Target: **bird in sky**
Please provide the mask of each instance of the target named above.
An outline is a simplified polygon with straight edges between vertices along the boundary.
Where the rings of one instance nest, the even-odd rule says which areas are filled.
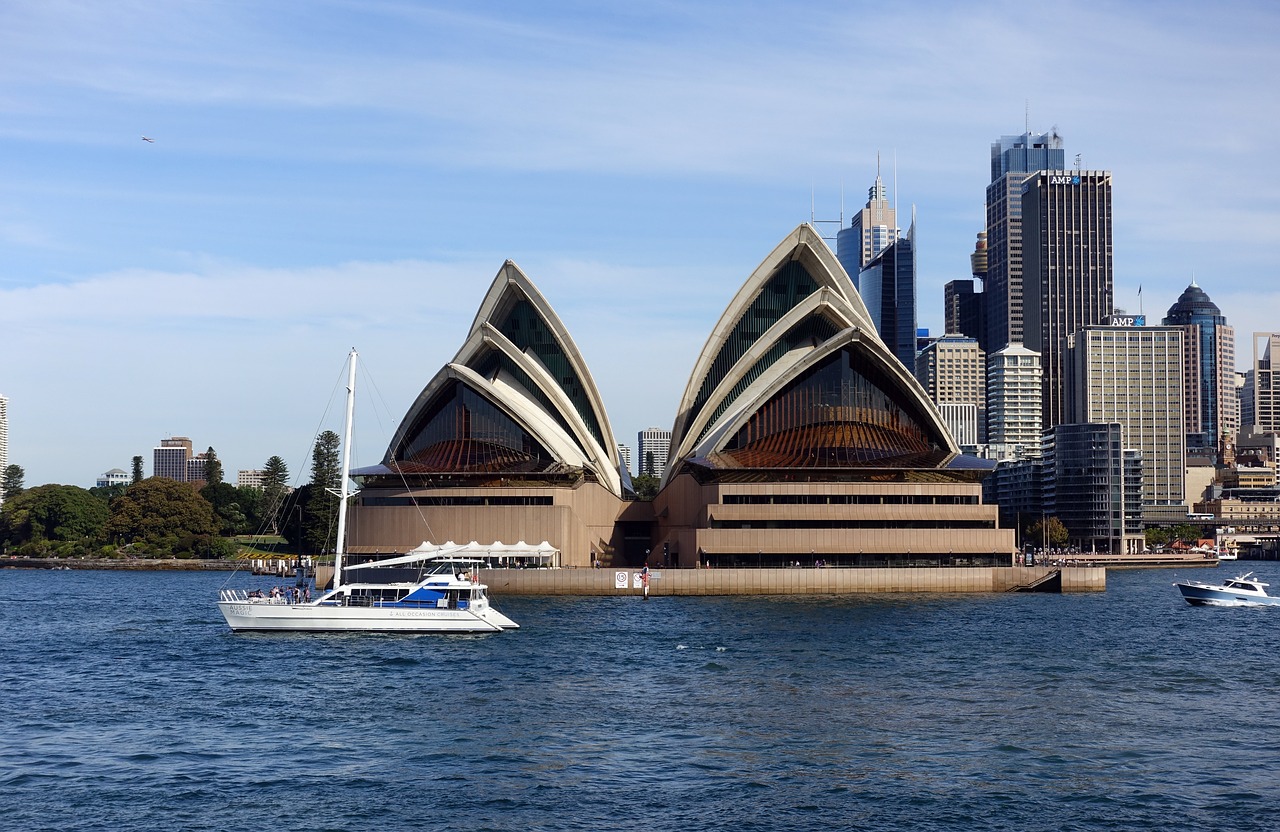
[[[143,141],[150,143],[154,143],[154,139],[144,135],[141,137]]]

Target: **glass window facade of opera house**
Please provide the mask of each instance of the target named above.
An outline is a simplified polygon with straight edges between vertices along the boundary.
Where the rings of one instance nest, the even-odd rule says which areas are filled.
[[[1010,566],[1014,531],[999,528],[996,509],[981,502],[982,463],[962,455],[921,386],[881,341],[851,280],[813,228],[803,224],[781,241],[732,298],[697,358],[676,409],[668,464],[655,500],[635,500],[604,405],[582,355],[551,306],[513,262],[501,267],[460,350],[426,385],[398,427],[381,463],[352,473],[363,485],[351,514],[348,549],[357,556],[400,552],[427,542],[552,543],[565,567],[662,565],[672,567],[877,566]]]

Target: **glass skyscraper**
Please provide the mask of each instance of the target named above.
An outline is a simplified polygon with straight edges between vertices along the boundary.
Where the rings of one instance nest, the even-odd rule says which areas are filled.
[[[1040,353],[1043,376],[1042,430],[1073,419],[1064,418],[1065,340],[1086,327],[1103,324],[1113,311],[1112,175],[1107,171],[1073,171],[1041,171],[1027,177],[1022,186],[1021,205],[1023,341],[1026,347]]]
[[[1218,449],[1223,435],[1235,436],[1240,426],[1240,417],[1234,382],[1235,348],[1233,328],[1227,324],[1225,317],[1204,291],[1193,281],[1170,308],[1162,323],[1167,326],[1184,327],[1184,371],[1185,387],[1184,400],[1187,442],[1188,449]]]
[[[857,277],[857,285],[880,337],[908,371],[913,372],[915,366],[917,326],[916,305],[916,271],[913,246],[915,228],[914,221],[908,232],[876,255]]]
[[[1037,134],[1028,132],[1018,136],[1003,136],[991,145],[991,183],[986,190],[986,258],[983,296],[985,308],[985,338],[980,339],[988,355],[1010,344],[1024,341],[1023,322],[1022,185],[1032,173],[1044,170],[1062,170],[1065,166],[1065,153],[1061,139],[1056,132]]]
[[[888,200],[887,191],[879,173],[878,161],[876,179],[868,192],[868,200],[864,208],[854,215],[848,228],[841,229],[837,234],[837,258],[858,288],[859,274],[881,252],[899,239],[899,231],[896,225],[896,210]]]

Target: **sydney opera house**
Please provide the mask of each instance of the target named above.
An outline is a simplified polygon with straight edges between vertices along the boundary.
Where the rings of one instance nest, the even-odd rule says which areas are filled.
[[[675,412],[668,465],[655,500],[636,500],[598,389],[568,330],[529,278],[510,260],[500,268],[457,355],[430,380],[404,416],[381,463],[353,472],[363,487],[353,507],[347,548],[355,554],[403,552],[425,541],[552,543],[563,566],[763,567],[820,563],[832,566],[1007,566],[1012,562],[1013,530],[999,528],[996,507],[982,504],[980,481],[988,470],[960,451],[921,386],[882,342],[853,283],[819,235],[805,224],[786,237],[745,281],[716,324],[695,363]]]

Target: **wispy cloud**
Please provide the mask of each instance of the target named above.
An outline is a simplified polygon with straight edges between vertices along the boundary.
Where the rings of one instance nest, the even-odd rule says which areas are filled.
[[[501,259],[516,258],[564,317],[599,383],[621,439],[650,424],[665,424],[707,330],[749,271],[800,220],[835,217],[862,203],[879,151],[903,216],[918,206],[920,324],[939,327],[942,283],[967,276],[974,235],[982,229],[988,145],[1001,134],[1058,127],[1084,166],[1114,171],[1117,294],[1142,282],[1149,300],[1174,299],[1194,273],[1230,319],[1265,327],[1273,273],[1280,251],[1280,180],[1267,162],[1280,120],[1269,84],[1280,72],[1280,13],[1265,4],[1121,4],[929,3],[817,7],[796,2],[642,2],[595,10],[573,3],[487,5],[339,0],[284,3],[14,0],[0,32],[0,325],[24,361],[0,376],[17,428],[10,440],[27,459],[61,459],[63,469],[88,465],[64,449],[70,432],[91,431],[76,445],[103,449],[103,467],[124,467],[115,448],[153,442],[166,431],[228,437],[253,462],[295,429],[321,380],[313,369],[353,343],[387,367],[389,398],[407,401],[457,348]]]

